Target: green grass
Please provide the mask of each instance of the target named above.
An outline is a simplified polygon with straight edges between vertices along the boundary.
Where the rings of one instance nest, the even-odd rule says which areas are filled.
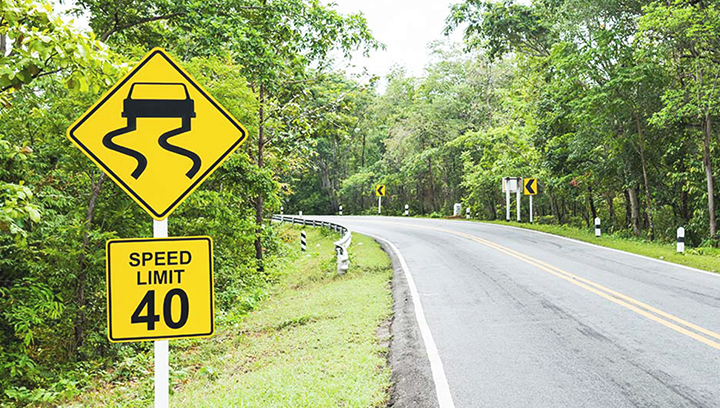
[[[713,272],[720,272],[720,251],[714,248],[686,248],[685,253],[676,253],[676,244],[651,242],[644,240],[623,238],[605,234],[599,238],[595,237],[594,230],[582,229],[566,226],[539,224],[533,224],[499,221],[482,221],[500,225],[507,225],[549,233],[599,245],[650,257]]]
[[[285,255],[269,272],[279,277],[268,298],[261,303],[255,312],[246,315],[227,313],[218,317],[216,336],[210,339],[171,341],[171,406],[194,407],[383,407],[388,403],[391,373],[387,361],[389,333],[381,328],[386,327],[392,312],[391,280],[392,270],[389,258],[376,242],[365,236],[354,234],[350,252],[351,265],[347,275],[337,276],[333,242],[340,236],[315,228],[308,228],[308,253],[299,251],[299,229],[284,225],[279,227],[284,241]],[[152,406],[152,369],[149,377],[130,384],[115,384],[107,389],[87,394],[84,399],[74,402],[81,406]]]

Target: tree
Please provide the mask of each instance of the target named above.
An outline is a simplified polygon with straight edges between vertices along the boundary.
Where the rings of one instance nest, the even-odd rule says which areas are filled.
[[[646,13],[640,20],[641,36],[640,44],[644,47],[643,55],[656,65],[662,60],[672,64],[670,69],[676,76],[674,86],[666,90],[663,100],[665,106],[654,118],[657,124],[666,124],[687,121],[699,128],[702,139],[703,164],[706,181],[709,232],[711,237],[716,237],[717,229],[715,214],[713,167],[711,153],[712,147],[713,121],[720,112],[718,81],[720,77],[720,11],[715,3],[701,1],[697,2],[675,1],[671,3],[654,2],[645,9]]]

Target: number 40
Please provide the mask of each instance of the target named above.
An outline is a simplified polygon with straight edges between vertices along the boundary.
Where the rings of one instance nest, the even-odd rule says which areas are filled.
[[[186,324],[189,312],[189,304],[186,292],[178,288],[176,288],[169,291],[166,295],[163,302],[163,316],[165,324],[172,329],[178,329],[182,327]],[[150,290],[145,295],[131,317],[131,323],[147,323],[147,330],[155,330],[155,322],[160,321],[160,316],[155,313],[155,290]],[[172,301],[175,296],[179,297],[180,301],[180,316],[177,321],[173,320],[172,311]],[[147,315],[141,315],[141,314],[146,305],[147,307]]]

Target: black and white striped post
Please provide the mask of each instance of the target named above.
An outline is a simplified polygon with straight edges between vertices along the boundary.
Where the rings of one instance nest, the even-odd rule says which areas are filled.
[[[343,208],[343,207],[341,204],[339,207],[339,215],[342,216]]]
[[[403,215],[408,216],[409,216],[409,205],[407,204],[405,204],[405,214]]]
[[[599,217],[596,217],[594,221],[595,223],[595,236],[597,237],[601,237],[601,222]]]
[[[285,207],[281,206],[280,213],[280,215],[283,215],[284,213],[284,208]]]
[[[679,227],[677,230],[677,252],[679,253],[683,253],[685,248],[685,231],[684,227]]]
[[[470,209],[468,206],[466,209],[466,219],[469,220],[470,218]]]
[[[307,245],[307,241],[306,234],[305,230],[302,230],[301,233],[301,250],[302,252],[306,252]]]

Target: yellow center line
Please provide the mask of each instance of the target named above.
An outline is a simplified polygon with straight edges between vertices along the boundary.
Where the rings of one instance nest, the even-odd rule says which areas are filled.
[[[702,336],[688,329],[689,328],[713,338],[720,340],[720,334],[687,321],[631,297],[582,277],[576,275],[554,266],[504,246],[473,235],[438,227],[431,227],[395,222],[386,222],[388,223],[442,232],[469,239],[491,248],[497,250],[549,273],[632,311],[640,315],[663,325],[675,331],[716,349],[720,351],[720,343]]]

